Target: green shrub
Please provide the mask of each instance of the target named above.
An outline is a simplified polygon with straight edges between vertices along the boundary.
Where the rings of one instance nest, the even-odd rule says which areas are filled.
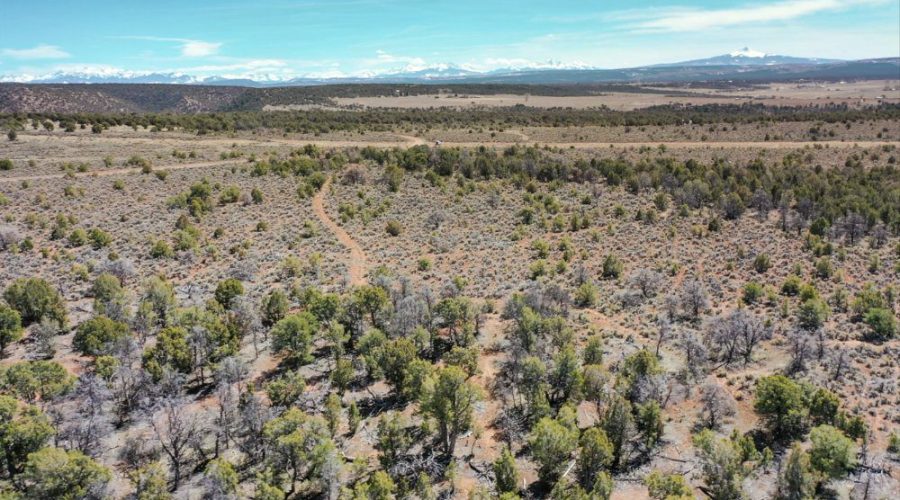
[[[602,277],[606,278],[617,279],[621,276],[624,268],[622,262],[614,255],[610,254],[605,257],[602,266]]]
[[[188,229],[176,231],[174,234],[174,249],[178,251],[185,251],[195,249],[198,244],[197,242],[198,232],[195,228],[189,227]]]
[[[98,250],[102,248],[107,247],[112,241],[112,236],[108,233],[98,228],[93,228],[88,232],[88,236],[91,242],[94,249]]]
[[[166,241],[162,240],[157,240],[152,246],[150,252],[150,256],[154,258],[170,258],[174,256],[174,252],[171,247]]]
[[[271,332],[272,340],[272,350],[276,353],[285,354],[289,362],[303,364],[308,363],[313,359],[309,353],[314,338],[319,329],[319,322],[310,312],[304,312],[288,316],[276,323]]]
[[[794,275],[789,275],[785,280],[781,287],[781,294],[789,296],[794,296],[798,294],[800,290],[802,284],[802,280],[798,276]]]
[[[88,456],[79,451],[52,447],[46,447],[29,454],[22,475],[22,484],[26,486],[24,498],[38,498],[77,499],[98,497],[97,492],[104,490],[113,477],[109,469]]]
[[[229,278],[222,281],[218,284],[214,294],[217,302],[225,308],[227,309],[231,307],[233,300],[244,293],[243,284],[238,280],[233,278]]]
[[[856,296],[852,302],[851,307],[855,316],[861,319],[870,309],[877,308],[888,308],[883,294],[870,283],[867,283],[861,291]]]
[[[0,357],[2,357],[7,346],[19,340],[22,336],[23,331],[20,314],[14,309],[3,303],[0,303]]]
[[[128,167],[136,167],[147,168],[151,166],[150,161],[138,155],[134,155],[125,161],[124,165]]]
[[[122,289],[120,281],[116,276],[108,273],[103,273],[96,278],[91,288],[90,293],[96,300],[104,301],[104,302],[112,300],[122,293]]]
[[[392,220],[387,222],[386,227],[386,231],[389,235],[394,236],[398,236],[402,233],[403,229],[402,225],[397,220]]]
[[[68,242],[69,246],[77,248],[86,244],[88,239],[87,232],[81,228],[77,228],[71,232],[68,238]]]
[[[806,283],[800,286],[799,293],[800,302],[804,302],[812,299],[816,299],[820,298],[819,294],[816,288],[811,284]]]
[[[799,307],[797,315],[799,325],[803,328],[809,330],[814,330],[823,326],[830,313],[828,306],[821,300],[817,298],[813,298],[802,303]]]
[[[574,303],[581,307],[592,307],[596,305],[598,297],[598,292],[597,288],[593,283],[585,282],[578,287],[574,295]]]
[[[668,207],[668,196],[662,192],[658,192],[654,197],[653,202],[656,208],[660,211],[665,211]]]
[[[239,200],[240,196],[240,189],[236,186],[227,186],[222,192],[219,197],[219,203],[225,205],[223,204],[235,203]]]
[[[24,324],[27,325],[38,322],[45,318],[56,321],[62,327],[66,322],[66,313],[64,304],[59,292],[45,280],[38,278],[19,278],[7,287],[3,295],[6,302],[19,313]]]
[[[842,478],[856,467],[856,448],[852,440],[848,438],[838,429],[829,425],[822,425],[812,429],[810,433],[810,440],[812,444],[810,451],[810,463],[814,469],[830,478]]]
[[[896,454],[900,453],[900,435],[896,432],[892,432],[889,436],[887,452]]]
[[[868,325],[869,329],[864,334],[865,340],[880,341],[884,341],[889,340],[895,337],[897,333],[897,322],[892,311],[884,308],[871,308],[866,313],[864,317],[864,322]]]
[[[817,278],[824,279],[830,279],[834,272],[830,259],[823,257],[816,261],[815,268],[815,274]]]
[[[753,266],[755,271],[760,274],[764,273],[770,269],[772,265],[770,257],[766,253],[762,253],[757,255],[754,261]]]
[[[115,321],[105,316],[96,316],[80,324],[73,339],[73,347],[79,352],[84,355],[91,356],[95,356],[107,353],[110,346],[116,342],[125,338],[129,335],[129,329],[127,324]]]
[[[803,388],[792,380],[782,375],[772,375],[760,379],[757,384],[754,404],[754,408],[763,418],[772,433],[775,440],[785,442],[801,435],[805,430],[805,423],[808,413],[806,406]]]
[[[265,326],[271,326],[283,318],[287,313],[289,309],[289,305],[287,297],[281,290],[275,290],[264,297],[262,304],[262,321]]]
[[[763,286],[755,282],[751,282],[746,284],[743,288],[742,295],[742,300],[748,304],[752,304],[756,302],[764,295],[764,291]]]

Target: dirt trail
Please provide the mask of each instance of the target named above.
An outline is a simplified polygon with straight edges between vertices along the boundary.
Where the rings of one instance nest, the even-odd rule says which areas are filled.
[[[477,425],[480,429],[479,433],[471,432],[457,444],[456,457],[463,466],[456,484],[457,498],[464,498],[480,484],[483,474],[499,456],[504,445],[494,424],[496,418],[503,408],[502,401],[494,396],[492,388],[503,361],[508,358],[504,352],[494,350],[504,337],[503,324],[499,314],[488,314],[481,326],[477,344],[481,351],[478,357],[478,374],[471,378],[471,382],[481,389],[484,397],[481,410],[476,415]]]
[[[816,145],[835,149],[866,148],[890,145],[900,147],[900,142],[856,141],[820,141],[818,142],[631,142],[627,143],[593,142],[571,143],[543,142],[539,145],[568,149],[594,149],[656,147],[662,145],[669,149],[742,149],[796,149]],[[425,145],[430,144],[424,139],[411,136],[399,135],[400,142],[381,142],[278,139],[272,138],[254,143],[257,144],[308,145],[339,148],[362,147],[388,147]],[[179,170],[212,167],[237,164],[247,160],[233,160],[226,160],[178,164],[154,167],[155,170]],[[481,146],[497,148],[504,148],[527,142],[527,135],[515,133],[523,137],[521,142],[442,142],[445,147],[475,148]],[[110,176],[141,172],[141,167],[98,170],[73,174],[77,177]],[[65,178],[68,173],[0,177],[0,183],[56,179]],[[112,138],[124,143],[142,142],[142,139]],[[202,141],[223,142],[216,139],[199,139]],[[109,136],[97,140],[110,140]],[[243,141],[249,145],[254,141]]]
[[[516,130],[512,130],[507,132],[519,138],[516,142],[526,142],[530,141],[530,137],[528,135],[521,131]]]
[[[841,149],[878,147],[886,145],[892,145],[900,147],[900,142],[858,141],[828,141],[808,142],[798,141],[776,142],[772,141],[766,142],[716,142],[710,141],[702,142],[558,142],[534,141],[537,145],[568,149],[598,149],[621,148],[637,148],[644,147],[655,148],[661,145],[669,149],[739,149],[743,148],[754,149],[796,149],[817,145],[830,148]],[[447,147],[453,147],[473,148],[481,146],[500,148],[504,148],[523,143],[521,142],[492,142],[488,141],[476,142],[456,142],[444,141],[443,145]]]
[[[341,244],[345,246],[350,252],[348,264],[348,272],[350,280],[350,284],[354,286],[364,285],[366,283],[365,276],[367,265],[367,257],[361,246],[341,227],[330,218],[325,211],[323,199],[325,194],[329,189],[331,185],[331,177],[329,177],[312,200],[313,211],[322,224],[332,232]]]
[[[400,138],[410,146],[425,145],[430,144],[426,140],[418,137],[406,135],[401,135],[397,134],[396,136]]]
[[[579,149],[637,148],[644,147],[656,148],[661,145],[669,149],[737,149],[744,148],[767,149],[795,149],[814,146],[841,149],[878,147],[888,145],[900,147],[900,142],[896,141],[725,141],[652,141],[630,142],[569,142],[535,141],[523,132],[511,130],[507,132],[517,137],[515,141],[441,141],[445,147],[459,147],[470,148],[482,146],[498,148],[504,148],[532,141],[542,146]],[[39,136],[28,134],[22,134],[19,140],[32,141],[72,141],[83,142],[98,141],[125,144],[145,144],[151,142],[163,143],[196,142],[210,144],[253,146],[275,145],[302,146],[310,144],[323,147],[347,148],[354,147],[407,147],[432,144],[429,140],[409,135],[392,134],[396,141],[368,141],[337,139],[299,139],[280,137],[238,138],[214,137],[202,138],[194,137],[161,137],[157,138],[112,136],[93,137],[81,136]],[[104,170],[110,175],[123,172],[129,169]],[[191,168],[193,164],[184,164],[165,168]],[[216,164],[212,161],[209,166]]]
[[[64,178],[68,175],[73,175],[77,178],[82,177],[101,177],[117,175],[122,175],[141,172],[143,168],[137,167],[130,167],[126,168],[121,168],[89,171],[70,174],[65,173],[57,174],[48,174],[28,176],[22,176],[0,177],[0,183],[5,182],[31,181],[38,180],[47,180]],[[169,171],[230,165],[240,163],[235,160],[220,160],[214,161],[189,163],[160,166],[154,167],[154,171]]]
[[[786,141],[744,142],[740,141],[670,142],[665,141],[645,142],[568,142],[534,141],[537,145],[569,149],[586,149],[637,148],[645,147],[656,148],[662,145],[669,149],[797,149],[816,146],[838,149],[867,148],[889,145],[900,147],[900,141]],[[411,136],[398,135],[398,142],[369,141],[326,140],[318,139],[314,140],[275,138],[268,139],[262,143],[295,145],[300,146],[310,144],[323,147],[405,147],[432,144],[427,140]],[[448,147],[475,148],[482,146],[502,149],[531,142],[530,138],[523,133],[510,132],[519,137],[515,142],[501,141],[459,142],[443,140],[441,146]]]

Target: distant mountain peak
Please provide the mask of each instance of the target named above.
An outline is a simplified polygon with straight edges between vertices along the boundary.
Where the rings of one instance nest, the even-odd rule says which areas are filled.
[[[729,55],[732,57],[737,57],[760,58],[764,58],[768,56],[766,53],[754,50],[746,46],[741,49],[730,53]]]
[[[743,47],[742,49],[725,54],[708,58],[678,62],[669,64],[657,65],[665,67],[686,66],[769,66],[792,65],[816,65],[841,62],[833,59],[809,58],[772,54],[754,50],[748,47]]]

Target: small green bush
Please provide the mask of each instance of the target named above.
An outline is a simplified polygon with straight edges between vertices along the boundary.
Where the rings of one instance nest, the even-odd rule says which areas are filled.
[[[742,300],[748,304],[752,304],[758,301],[764,294],[764,289],[759,283],[751,282],[746,284],[743,288],[742,293]]]
[[[102,248],[107,247],[112,241],[112,236],[108,233],[98,228],[93,228],[89,231],[88,236],[92,244],[93,248],[98,250]]]
[[[622,263],[619,258],[609,253],[605,258],[602,265],[602,278],[618,279],[621,275],[624,268]]]
[[[753,267],[756,272],[762,274],[769,270],[772,266],[770,257],[766,253],[762,253],[757,255],[754,261]]]
[[[392,220],[387,222],[386,227],[386,231],[388,235],[394,236],[398,236],[402,233],[403,229],[402,225],[396,220]]]
[[[796,296],[799,292],[802,285],[802,281],[799,276],[793,275],[789,275],[785,280],[781,287],[781,294],[789,296]]]
[[[150,252],[150,256],[154,258],[170,258],[174,256],[174,252],[171,246],[166,241],[162,240],[157,240],[152,246]]]
[[[884,308],[871,308],[866,313],[864,317],[864,322],[868,325],[869,329],[864,334],[865,340],[878,341],[884,341],[889,340],[895,337],[897,333],[897,322],[892,311]]]
[[[76,248],[84,245],[87,243],[88,237],[87,232],[81,228],[77,228],[71,232],[68,238],[68,243],[70,247]]]

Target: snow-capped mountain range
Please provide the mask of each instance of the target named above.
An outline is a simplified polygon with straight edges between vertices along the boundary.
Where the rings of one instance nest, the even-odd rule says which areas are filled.
[[[132,71],[103,66],[74,67],[43,74],[0,75],[0,82],[65,84],[117,83],[232,85],[264,86],[333,83],[399,82],[462,79],[481,76],[514,74],[522,72],[553,70],[586,70],[595,68],[581,62],[569,63],[550,60],[545,62],[510,61],[504,68],[482,71],[472,67],[450,63],[441,63],[430,65],[408,65],[392,70],[366,71],[350,74],[336,72],[319,74],[313,73],[298,75],[284,72],[278,73],[253,72],[204,76],[182,72]]]
[[[246,73],[213,75],[199,75],[182,72],[154,72],[128,71],[106,66],[72,67],[46,74],[32,74],[0,75],[0,82],[64,84],[69,83],[101,83],[221,85],[253,86],[257,87],[324,84],[333,83],[420,83],[458,81],[491,81],[515,78],[521,78],[526,74],[530,80],[540,80],[542,75],[548,75],[548,80],[557,77],[562,72],[580,73],[619,72],[623,74],[649,69],[672,68],[758,67],[763,66],[811,66],[842,62],[830,59],[805,58],[770,54],[746,48],[710,58],[619,70],[603,70],[581,62],[567,63],[552,60],[538,63],[526,61],[494,61],[494,65],[502,65],[501,69],[481,70],[473,67],[448,63],[429,65],[409,65],[392,70],[371,71],[354,74],[345,74],[338,72],[322,74],[299,74],[285,71],[282,67],[271,73],[264,68]]]
[[[665,64],[659,66],[762,66],[785,65],[812,65],[832,63],[840,61],[834,59],[806,58],[772,54],[768,54],[745,47],[743,49],[726,54],[703,59],[686,61],[672,64]]]

